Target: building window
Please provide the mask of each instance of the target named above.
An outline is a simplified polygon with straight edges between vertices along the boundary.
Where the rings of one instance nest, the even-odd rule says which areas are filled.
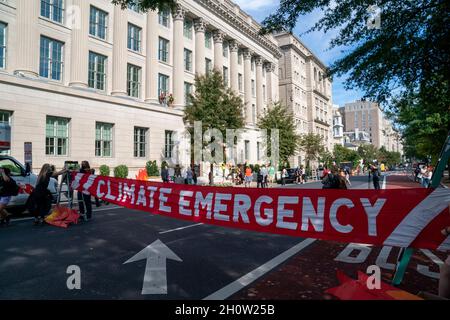
[[[139,98],[140,96],[140,88],[141,68],[137,66],[130,64],[128,64],[127,73],[127,90],[128,96]]]
[[[262,86],[263,92],[263,101],[266,102],[266,86],[264,85]]]
[[[225,86],[228,86],[228,69],[227,67],[223,67],[223,79]]]
[[[260,158],[260,142],[257,142],[257,161],[258,161],[262,160]]]
[[[41,36],[40,51],[40,76],[50,79],[55,80],[62,81],[63,63],[63,48],[64,44],[56,40]]]
[[[135,127],[134,130],[134,157],[137,157],[142,158],[146,157],[146,147],[148,128]]]
[[[159,40],[159,61],[165,62],[168,63],[169,61],[169,41],[165,39],[160,37]]]
[[[251,80],[251,84],[252,96],[255,97],[256,97],[256,91],[255,84],[255,80]]]
[[[250,141],[249,140],[245,140],[244,143],[244,150],[245,160],[249,160],[250,143]]]
[[[238,88],[241,93],[243,90],[243,79],[242,74],[239,73],[238,76]]]
[[[190,95],[192,94],[192,84],[187,82],[184,82],[184,101],[185,105],[187,105],[191,103]]]
[[[106,39],[107,30],[108,24],[107,26],[108,16],[107,12],[101,10],[95,7],[91,6],[90,9],[90,18],[89,31],[90,35],[103,39]]]
[[[107,57],[93,52],[89,52],[89,61],[88,80],[88,84],[90,88],[101,90],[105,90],[106,76],[106,61]]]
[[[189,20],[185,19],[184,22],[184,37],[192,40],[193,36],[192,37],[193,31],[193,24],[192,20]]]
[[[165,133],[165,148],[164,152],[165,158],[171,158],[173,154],[173,149],[174,145],[173,138],[173,131],[166,130]]]
[[[224,41],[223,44],[223,57],[227,57],[226,58],[228,57],[228,53],[229,49],[228,42]]]
[[[240,49],[238,52],[238,64],[241,65],[242,65],[242,53]]]
[[[251,60],[251,71],[253,72],[255,69],[255,62],[253,58]]]
[[[256,108],[255,104],[252,104],[252,123],[255,124],[256,124]]]
[[[130,23],[128,25],[128,49],[138,52],[142,51],[141,50],[141,39],[142,29],[139,27]]]
[[[158,79],[158,96],[161,96],[161,94],[168,94],[169,92],[169,76],[163,74],[159,74]]]
[[[11,120],[11,118],[12,112],[3,110],[0,110],[0,123],[6,124],[10,124]]]
[[[159,19],[159,24],[168,28],[170,27],[170,12],[168,9],[164,9],[158,13]]]
[[[56,22],[61,23],[63,22],[64,10],[64,4],[63,0],[41,0],[41,16],[42,16]]]
[[[7,26],[5,23],[0,22],[0,69],[2,69],[6,68],[6,42],[7,36],[6,32]]]
[[[186,71],[191,71],[192,73],[192,51],[187,49],[184,49],[184,66]]]
[[[129,9],[135,12],[140,13],[140,9],[138,4],[134,2],[130,3],[129,2],[127,6],[128,8]]]
[[[96,122],[96,127],[95,150],[95,156],[100,157],[112,157],[113,129],[113,124]]]
[[[212,71],[212,61],[210,59],[206,58],[205,59],[205,73],[208,74]]]
[[[70,119],[58,117],[47,116],[46,121],[46,155],[57,156],[68,156],[69,131],[69,123]]]
[[[212,45],[212,36],[211,32],[207,32],[209,31],[205,32],[205,47],[209,49],[211,49]]]

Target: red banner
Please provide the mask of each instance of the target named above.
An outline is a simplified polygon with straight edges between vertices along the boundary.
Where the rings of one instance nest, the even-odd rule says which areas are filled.
[[[450,190],[446,189],[337,190],[305,189],[264,189],[198,186],[142,181],[98,176],[78,173],[74,174],[72,186],[75,190],[87,192],[103,200],[128,208],[195,222],[291,236],[380,245],[429,249],[450,250],[450,237],[446,237],[439,232],[446,226],[450,226]]]

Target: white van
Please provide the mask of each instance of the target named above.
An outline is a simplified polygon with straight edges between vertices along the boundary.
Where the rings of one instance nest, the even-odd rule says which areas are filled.
[[[30,172],[26,170],[25,166],[21,164],[18,160],[10,156],[0,155],[0,167],[4,168],[5,167],[9,168],[11,172],[11,177],[15,180],[17,184],[22,184],[24,185],[29,184],[34,187],[35,187],[37,180],[37,175]],[[22,212],[25,208],[25,204],[28,198],[29,194],[24,193],[20,193],[19,195],[12,197],[6,209],[13,209],[9,211]],[[51,178],[48,188],[51,193],[55,202],[57,198],[58,182],[55,178]]]

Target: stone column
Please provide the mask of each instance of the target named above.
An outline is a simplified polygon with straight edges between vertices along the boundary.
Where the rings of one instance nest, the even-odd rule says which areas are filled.
[[[116,5],[114,8],[113,45],[113,51],[112,90],[111,95],[116,96],[127,96],[127,22],[126,11],[122,10],[120,6]]]
[[[263,113],[264,104],[263,93],[263,80],[262,71],[263,63],[263,59],[260,55],[255,59],[256,69],[256,100],[257,116],[260,117]]]
[[[214,47],[214,68],[218,70],[221,74],[223,71],[223,42],[225,34],[222,32],[218,30],[217,30],[213,33]]]
[[[185,10],[178,4],[176,10],[173,16],[173,47],[173,85],[174,107],[184,106],[184,32],[183,34],[184,26]]]
[[[196,74],[204,74],[206,66],[205,65],[205,38],[206,24],[202,18],[194,19],[195,37],[195,70]]]
[[[244,91],[245,93],[244,100],[246,111],[246,123],[251,125],[252,121],[252,98],[251,75],[252,75],[251,68],[251,63],[252,53],[249,49],[245,49],[243,53],[244,63]]]
[[[88,87],[88,36],[89,16],[90,12],[89,2],[84,0],[73,0],[72,4],[79,11],[79,22],[74,23],[72,27],[71,56],[71,61],[75,61],[77,63],[72,65],[70,75],[70,81],[69,86],[78,87]]]
[[[237,41],[233,40],[234,41],[230,41],[230,46],[229,44],[230,52],[230,71],[231,89],[237,94],[239,94],[238,75],[238,55],[239,45]]]
[[[265,64],[266,72],[266,87],[267,103],[269,106],[273,103],[272,86],[272,74],[274,71],[274,64],[270,62],[269,62]]]
[[[154,31],[158,29],[158,15],[156,11],[151,10],[147,13],[146,38],[146,67],[145,74],[146,78],[145,99],[146,102],[153,102],[158,103],[158,92],[157,88],[158,84],[158,67],[158,33]]]
[[[17,41],[17,52],[15,56],[15,64],[14,73],[20,73],[26,76],[35,77],[39,77],[39,57],[40,53],[39,46],[40,38],[38,28],[37,29],[40,4],[40,1],[16,0],[16,12],[17,16],[16,27],[16,33],[14,37]]]

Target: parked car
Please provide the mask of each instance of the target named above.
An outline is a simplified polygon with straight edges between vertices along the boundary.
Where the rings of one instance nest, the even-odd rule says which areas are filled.
[[[12,178],[16,181],[17,184],[21,184],[25,185],[28,184],[35,187],[37,180],[38,176],[35,174],[27,170],[23,164],[13,157],[4,155],[0,155],[0,167],[6,167],[10,169]],[[23,212],[25,208],[25,204],[28,198],[29,194],[23,193],[19,193],[19,195],[12,197],[6,209],[15,213],[19,213]],[[48,189],[51,193],[53,197],[55,203],[57,198],[58,183],[57,179],[51,178]]]
[[[286,169],[289,177],[285,178],[285,183],[287,184],[296,182],[295,181],[295,168],[288,168],[290,169]],[[277,183],[280,184],[281,184],[281,171],[278,175],[277,173]]]

